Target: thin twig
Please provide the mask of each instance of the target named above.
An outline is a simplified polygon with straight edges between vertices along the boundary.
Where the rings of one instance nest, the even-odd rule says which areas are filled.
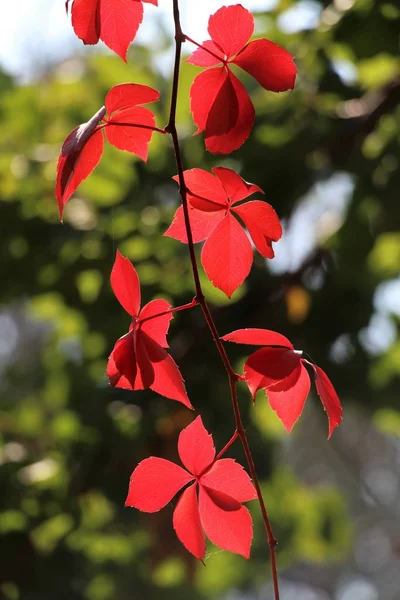
[[[199,304],[196,298],[194,298],[190,303],[176,307],[170,309],[147,317],[143,319],[140,319],[140,323],[142,324],[147,321],[163,316],[169,314],[171,314],[185,310],[190,309],[198,305]]]

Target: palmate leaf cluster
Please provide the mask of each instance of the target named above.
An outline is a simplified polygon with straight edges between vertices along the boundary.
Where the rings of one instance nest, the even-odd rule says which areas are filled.
[[[150,390],[133,397],[108,387],[103,372],[117,332],[126,330],[126,319],[110,292],[108,279],[117,247],[134,262],[141,279],[143,304],[160,292],[175,306],[187,301],[193,289],[186,248],[160,235],[168,227],[177,204],[176,185],[168,178],[174,171],[173,158],[164,136],[153,137],[148,167],[108,146],[100,165],[69,203],[64,226],[59,225],[53,194],[55,165],[61,139],[76,125],[98,110],[109,88],[123,81],[136,81],[168,93],[170,84],[156,70],[147,50],[135,47],[136,59],[128,67],[115,57],[92,54],[85,62],[77,58],[55,68],[34,84],[21,87],[4,73],[0,79],[1,106],[0,179],[1,368],[2,504],[0,519],[2,557],[1,592],[7,598],[45,598],[93,599],[218,597],[234,586],[253,587],[265,583],[264,547],[259,523],[255,522],[254,562],[245,565],[226,553],[215,553],[205,569],[195,565],[180,549],[171,527],[172,507],[148,520],[122,507],[129,475],[139,461],[152,453],[176,461],[176,435],[187,423],[187,410],[158,400]],[[338,173],[349,175],[352,183],[346,210],[318,223],[317,243],[305,260],[297,261],[296,245],[279,273],[272,274],[258,255],[249,279],[228,304],[222,293],[204,283],[222,332],[252,325],[282,331],[299,347],[305,347],[329,373],[347,409],[373,419],[391,435],[399,435],[398,398],[399,347],[395,306],[384,311],[373,301],[377,288],[397,278],[400,250],[398,196],[399,84],[396,64],[397,46],[396,3],[356,2],[352,6],[320,4],[324,16],[316,29],[286,35],[279,31],[277,18],[290,4],[259,17],[259,28],[294,54],[303,78],[292,94],[273,96],[247,81],[258,116],[252,138],[224,166],[242,169],[247,180],[256,181],[289,227],[297,208],[322,190],[321,203]],[[287,447],[286,435],[261,406],[247,419],[271,517],[278,525],[283,572],[302,561],[352,563],[351,487],[305,487],[300,478],[280,466],[280,457]],[[190,387],[187,392],[199,411],[212,403],[209,426],[220,449],[233,429],[226,416],[225,379],[202,321],[193,311],[177,316],[170,332],[170,346]],[[205,154],[201,140],[192,136],[188,91],[197,69],[184,64],[177,122],[185,138],[185,161],[211,170],[216,160]],[[377,348],[370,342],[372,317],[386,320],[386,343]],[[315,401],[305,416],[304,431],[315,417],[324,430],[323,413]],[[168,120],[163,103],[154,108],[160,122]],[[353,64],[357,77],[353,82],[342,75]],[[232,348],[239,366],[245,356],[240,347]],[[299,247],[308,240],[309,230],[302,231]],[[249,403],[243,386],[242,405]]]

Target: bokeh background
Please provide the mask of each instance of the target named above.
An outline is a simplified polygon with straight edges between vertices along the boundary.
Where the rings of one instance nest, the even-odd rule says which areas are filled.
[[[171,1],[159,0],[159,10],[146,4],[146,22],[126,64],[102,47],[85,48],[74,37],[61,2],[15,0],[2,6],[0,49],[0,444],[0,597],[9,600],[105,600],[190,599],[271,600],[270,569],[257,503],[253,501],[254,541],[250,562],[209,545],[205,567],[185,552],[172,531],[173,503],[154,516],[123,508],[130,474],[139,461],[150,454],[176,460],[177,433],[193,418],[188,409],[147,391],[133,394],[108,387],[105,375],[106,360],[115,340],[127,330],[128,318],[110,291],[109,276],[117,248],[132,260],[142,280],[144,301],[161,295],[176,305],[189,301],[194,293],[186,246],[162,236],[178,203],[173,156],[168,138],[154,136],[147,165],[108,146],[98,169],[78,190],[65,211],[65,224],[60,226],[54,197],[55,167],[60,146],[69,131],[98,111],[110,86],[129,80],[154,86],[163,93],[156,111],[160,127],[167,122],[171,60]],[[278,42],[295,55],[299,73],[295,91],[278,95],[263,91],[253,79],[243,77],[258,112],[252,138],[230,158],[206,155],[201,135],[194,138],[187,93],[197,68],[182,64],[178,119],[186,167],[228,165],[262,187],[283,221],[286,234],[276,247],[276,259],[267,263],[257,255],[251,275],[230,302],[201,276],[220,334],[248,325],[282,331],[330,374],[344,405],[344,422],[327,443],[327,419],[314,392],[292,434],[288,437],[261,392],[253,409],[246,387],[240,387],[240,403],[275,534],[279,539],[278,560],[283,600],[398,600],[400,596],[400,384],[400,238],[399,177],[400,91],[398,49],[400,12],[397,0],[242,1],[256,12],[257,33]],[[198,309],[176,315],[170,332],[171,351],[186,379],[189,396],[221,449],[234,428],[225,374]],[[225,4],[219,0],[197,3],[181,0],[184,29],[192,37],[205,40],[207,14]],[[241,368],[247,348],[231,346],[228,351],[237,369]],[[239,444],[229,454],[244,463]]]

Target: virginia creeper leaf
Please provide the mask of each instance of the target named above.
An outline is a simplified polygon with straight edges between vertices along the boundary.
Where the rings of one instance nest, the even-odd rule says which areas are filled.
[[[139,313],[141,301],[140,283],[137,273],[129,259],[125,257],[117,250],[116,259],[112,268],[110,280],[113,291],[119,302],[129,315],[136,317]]]
[[[231,57],[241,50],[254,32],[254,19],[251,13],[241,5],[232,5],[234,6],[223,7],[209,17],[208,32],[213,41],[224,53],[227,57]]]
[[[205,71],[196,76],[190,89],[191,109],[194,120],[198,128],[197,133],[204,131],[206,147],[212,153],[228,154],[239,148],[249,136],[255,119],[255,110],[242,83],[228,69],[216,67]]]
[[[170,322],[174,316],[170,313],[159,316],[156,318],[149,318],[170,310],[171,306],[166,300],[160,299],[156,299],[144,306],[140,313],[140,318],[141,322],[140,327],[141,331],[147,334],[151,338],[164,348],[168,348],[168,343],[166,337],[169,327]]]
[[[180,433],[178,444],[179,455],[187,470],[165,460],[152,457],[141,462],[132,473],[126,504],[147,512],[155,512],[165,506],[181,488],[194,479],[197,480],[185,489],[178,501],[173,516],[173,526],[178,537],[187,550],[200,560],[204,558],[206,549],[204,532],[216,544],[222,548],[249,557],[252,534],[252,522],[250,514],[241,502],[256,498],[256,491],[248,476],[239,464],[231,459],[222,459],[215,461],[215,451],[212,438],[204,428],[201,417],[198,417]]]
[[[208,29],[211,39],[206,41],[188,57],[188,62],[201,67],[211,67],[196,76],[190,89],[191,109],[199,133],[204,131],[206,147],[212,153],[230,153],[240,147],[249,136],[254,122],[254,108],[245,89],[237,78],[231,73],[230,64],[236,64],[250,74],[267,90],[279,92],[293,88],[297,71],[292,57],[287,51],[270,41],[261,39],[248,43],[254,29],[254,20],[250,12],[239,4],[233,6],[223,7],[210,17]]]
[[[145,512],[156,512],[168,504],[179,490],[186,484],[195,478],[189,473],[181,467],[165,459],[153,457],[144,460],[137,466],[130,479],[129,491],[126,499],[125,506],[133,507]]]
[[[198,476],[211,465],[215,457],[215,450],[212,437],[205,429],[200,416],[198,416],[189,426],[181,431],[178,441],[178,450],[181,461],[188,470],[195,475]]]
[[[196,66],[202,67],[206,67],[215,66],[223,62],[224,60],[223,52],[221,50],[212,40],[208,40],[203,43],[201,47],[194,51],[187,60],[187,62]]]
[[[189,219],[192,232],[193,242],[196,243],[204,241],[215,229],[224,217],[224,213],[222,211],[214,212],[213,214],[195,209],[190,206],[189,209]],[[181,205],[177,210],[170,226],[163,235],[171,237],[184,243],[188,243],[187,234],[184,218],[183,209]]]
[[[304,366],[300,363],[295,371],[288,377],[282,381],[280,386],[272,387],[266,389],[270,406],[275,411],[285,427],[288,434],[300,416],[303,410],[305,402],[309,393],[310,387],[310,378]]]
[[[187,396],[183,380],[178,367],[175,362],[165,349],[149,336],[145,333],[141,332],[139,337],[140,343],[145,345],[154,373],[154,380],[148,387],[154,391],[166,397],[180,402],[189,408],[193,408]]]
[[[289,53],[278,45],[266,39],[260,39],[250,42],[231,62],[236,64],[251,75],[267,90],[275,92],[281,92],[294,88],[295,81],[297,70],[292,57]]]
[[[234,460],[229,458],[225,459],[224,458],[215,462],[212,466],[200,479],[200,483],[208,488],[218,492],[226,493],[227,485],[229,488],[229,495],[239,502],[245,502],[257,498],[255,489],[248,475],[241,465]]]
[[[179,539],[186,549],[198,559],[202,560],[206,551],[206,542],[200,519],[196,489],[196,485],[191,485],[184,491],[179,499],[173,514],[173,526]]]
[[[282,346],[293,349],[293,345],[291,343],[286,337],[279,333],[269,330],[253,328],[243,329],[237,330],[222,337],[223,340],[238,343],[252,345],[279,346]]]
[[[317,391],[320,397],[328,418],[329,426],[328,440],[330,438],[335,427],[340,424],[342,417],[342,409],[340,401],[336,392],[331,382],[325,372],[316,365],[312,365],[315,372],[315,380]]]
[[[201,523],[208,538],[216,545],[225,550],[239,554],[248,559],[250,555],[250,550],[253,533],[252,526],[252,519],[247,509],[231,497],[224,493],[215,491],[200,485],[199,494],[199,508]]]
[[[270,204],[260,201],[251,201],[232,209],[242,219],[259,253],[265,258],[272,259],[275,255],[272,246],[272,242],[278,241],[282,235],[282,227],[275,211]]]
[[[86,44],[92,45],[101,40],[125,61],[128,48],[135,37],[143,18],[143,8],[142,1],[150,3],[157,6],[157,0],[74,0],[71,11],[73,28],[76,35]]]
[[[212,171],[221,183],[232,205],[246,198],[256,192],[264,194],[263,190],[259,186],[247,182],[234,171],[231,169],[224,167],[213,167]]]
[[[56,195],[61,219],[65,204],[83,180],[87,178],[100,161],[104,147],[103,131],[107,140],[117,148],[134,153],[143,160],[147,160],[148,146],[154,131],[155,121],[153,112],[136,104],[150,102],[159,99],[159,92],[150,87],[138,84],[121,84],[111,89],[106,98],[106,106],[101,108],[88,122],[74,129],[67,137],[62,147],[57,166]]]
[[[314,371],[317,391],[327,415],[329,424],[329,440],[335,427],[340,424],[342,417],[342,407],[337,394],[331,382],[325,372],[317,366],[302,357],[302,352],[294,350],[290,341],[280,334],[269,330],[255,329],[244,329],[230,332],[221,338],[225,341],[263,346],[251,355],[246,361],[244,367],[244,373],[245,379],[254,400],[257,390],[265,389],[271,408],[275,411],[289,433],[301,414],[310,389],[310,377],[304,365],[309,365]]]
[[[201,260],[207,275],[210,280],[215,286],[223,291],[229,298],[240,285],[241,285],[248,275],[250,271],[253,259],[253,252],[249,241],[243,229],[235,218],[229,213],[215,229],[212,234],[206,241],[202,249]]]
[[[103,153],[104,145],[104,140],[101,131],[96,132],[76,150],[71,151],[65,150],[69,143],[76,133],[79,128],[75,128],[67,138],[64,144],[59,157],[57,165],[56,194],[61,221],[65,204],[83,180],[87,178],[96,167],[100,161]]]
[[[256,246],[265,257],[273,257],[272,242],[280,238],[282,230],[278,217],[270,205],[261,201],[253,201],[238,205],[236,204],[255,192],[262,191],[259,187],[245,181],[233,170],[223,167],[215,167],[212,174],[199,168],[183,172],[187,194],[189,217],[194,243],[206,239],[201,256],[202,263],[208,277],[216,286],[230,296],[248,275],[253,261],[253,252],[247,236],[239,223],[233,215],[237,214],[245,222]],[[187,243],[187,236],[183,208],[179,207],[175,215],[172,224],[164,234]],[[176,175],[173,179],[179,183],[179,179]]]
[[[172,313],[164,314],[171,308],[168,302],[161,299],[155,300],[145,305],[140,311],[140,283],[136,271],[130,261],[118,252],[111,274],[111,283],[114,293],[123,307],[133,318],[132,324],[128,333],[117,341],[109,358],[107,366],[107,373],[111,386],[132,390],[150,389],[171,399],[179,401],[188,407],[192,407],[187,395],[182,377],[175,362],[165,349],[168,345],[166,338]]]
[[[263,388],[268,389],[291,375],[294,370],[300,366],[300,356],[290,349],[286,348],[263,347],[252,354],[248,359],[245,364],[244,370],[246,381],[252,394],[253,398],[258,390]]]

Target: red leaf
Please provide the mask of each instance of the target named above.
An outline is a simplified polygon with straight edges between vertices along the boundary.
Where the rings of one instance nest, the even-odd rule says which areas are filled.
[[[214,463],[210,469],[200,478],[200,484],[205,486],[210,489],[227,494],[239,502],[245,502],[257,498],[257,493],[248,475],[242,466],[232,459],[229,458],[225,459],[220,459]]]
[[[170,355],[158,344],[144,333],[140,332],[139,336],[142,344],[144,342],[154,373],[154,380],[150,385],[146,386],[163,396],[180,402],[189,408],[193,409],[186,392],[183,379],[176,364]]]
[[[168,348],[168,343],[166,339],[166,336],[168,332],[170,322],[173,317],[172,313],[166,314],[162,316],[152,318],[143,322],[143,320],[171,309],[171,305],[165,300],[161,299],[157,299],[150,302],[144,306],[140,313],[140,318],[141,322],[140,329],[164,348]]]
[[[136,468],[131,476],[128,494],[126,499],[125,506],[134,507],[145,512],[157,512],[167,504],[184,485],[193,480],[193,476],[181,467],[167,460],[161,458],[151,457],[142,461]]]
[[[219,64],[225,60],[222,54],[221,49],[216,46],[212,40],[208,40],[203,42],[202,46],[194,51],[186,61],[191,64],[201,67],[208,67],[215,66]]]
[[[239,80],[228,69],[216,67],[203,72],[196,76],[192,84],[190,92],[191,102],[191,110],[198,129],[197,133],[204,131],[207,150],[213,153],[228,154],[239,148],[249,136],[255,117],[254,108],[245,89]]]
[[[110,380],[110,384],[115,387],[137,391],[150,388],[154,382],[155,376],[154,369],[147,352],[147,348],[142,342],[140,335],[131,330],[117,341],[109,358],[107,366],[107,375]]]
[[[127,83],[114,86],[108,93],[105,100],[105,106],[110,117],[116,111],[128,109],[138,105],[150,103],[159,100],[160,94],[158,91],[148,86],[140,84]]]
[[[220,47],[228,58],[240,51],[252,35],[254,30],[254,20],[252,14],[239,4],[233,6],[223,7],[209,18],[208,29],[209,34],[215,44]]]
[[[160,95],[158,91],[148,86],[137,84],[121,84],[111,89],[106,98],[106,107],[110,116],[105,129],[105,133],[109,142],[119,149],[131,152],[138,156],[146,162],[148,153],[148,145],[154,132],[155,122],[154,114],[148,109],[137,105],[157,101]]]
[[[335,427],[340,424],[342,417],[342,409],[340,401],[333,386],[325,372],[317,366],[301,357],[302,353],[294,350],[292,344],[287,338],[276,332],[262,329],[242,329],[227,334],[220,339],[228,341],[245,344],[264,345],[247,359],[244,368],[245,379],[254,400],[257,390],[265,388],[271,408],[275,411],[289,433],[301,414],[310,389],[310,378],[304,364],[305,362],[314,369],[317,390],[328,417],[329,425],[329,439]]]
[[[248,359],[245,364],[244,370],[245,378],[254,400],[255,395],[258,390],[263,388],[268,389],[290,376],[300,365],[300,356],[292,350],[285,348],[264,347],[253,353]]]
[[[64,142],[58,162],[57,167],[56,196],[61,218],[65,204],[82,181],[90,174],[100,161],[104,146],[102,128],[109,142],[121,150],[126,150],[134,153],[145,161],[148,153],[148,145],[154,131],[155,122],[153,113],[146,108],[137,106],[137,103],[151,102],[159,98],[159,92],[150,87],[137,84],[121,84],[111,89],[106,98],[106,107],[102,107],[88,122],[79,126],[72,131]],[[109,119],[105,116],[106,108],[113,113]],[[104,122],[99,125],[100,120]]]
[[[198,168],[188,170],[184,171],[184,176],[185,184],[188,190],[188,199],[193,207],[203,211],[212,212],[222,210],[228,206],[228,199],[224,188],[217,177],[205,170]],[[172,178],[179,183],[178,175]]]
[[[146,163],[148,154],[148,146],[154,132],[155,120],[153,113],[148,109],[144,107],[134,107],[115,112],[105,128],[105,134],[109,142],[118,149],[136,154]]]
[[[297,71],[292,57],[288,52],[272,42],[262,39],[247,43],[254,30],[254,19],[248,10],[239,5],[223,7],[210,17],[208,30],[212,39],[205,42],[201,48],[194,51],[189,60],[194,65],[205,67],[212,67],[218,64],[219,58],[223,55],[223,66],[209,69],[196,77],[191,87],[191,111],[199,132],[205,131],[206,148],[213,153],[230,153],[240,147],[248,137],[252,128],[255,116],[253,106],[242,84],[231,72],[229,67],[230,63],[238,65],[250,74],[267,89],[278,92],[293,88]],[[216,51],[216,57],[212,56],[207,50]]]
[[[229,297],[243,282],[248,275],[250,271],[253,259],[253,252],[249,241],[243,229],[237,221],[231,214],[227,214],[210,236],[205,243],[202,250],[201,259],[204,268],[208,277],[215,286],[220,289]]]
[[[208,116],[218,94],[228,78],[228,71],[222,67],[207,70],[197,75],[194,79],[190,89],[191,110],[193,114],[193,118],[198,128],[197,133],[204,131],[207,125]]]
[[[71,11],[72,21],[72,25],[76,35],[86,44],[94,45],[98,43],[100,36],[100,4],[99,0],[74,0]]]
[[[107,367],[107,375],[112,386],[124,389],[137,389],[135,386],[137,371],[137,363],[135,355],[134,339],[133,332],[129,332],[116,341],[108,360]]]
[[[205,429],[200,416],[198,416],[191,424],[181,431],[178,442],[178,450],[181,461],[188,470],[198,477],[205,469],[211,465],[215,457],[215,450],[212,437]]]
[[[72,7],[72,25],[77,36],[86,44],[96,44],[100,39],[125,61],[128,48],[136,34],[143,17],[143,7],[141,1],[137,0],[74,0]],[[158,0],[142,0],[156,5]]]
[[[246,198],[256,192],[264,193],[262,189],[258,186],[247,182],[234,171],[225,167],[215,167],[211,170],[217,177],[223,186],[231,204],[238,202]]]
[[[282,385],[267,389],[266,391],[271,408],[276,412],[286,429],[288,434],[301,414],[310,389],[310,379],[307,371],[304,366],[300,363],[299,373],[296,378],[297,372],[295,372],[285,380],[282,381]]]
[[[137,317],[139,313],[141,300],[140,283],[137,273],[129,259],[125,257],[117,249],[116,259],[113,266],[110,279],[112,288],[115,295],[121,305],[130,316]]]
[[[282,346],[293,349],[292,343],[283,335],[273,331],[269,330],[253,328],[247,328],[234,331],[221,337],[223,340],[237,343],[253,345],[278,346]]]
[[[118,252],[111,276],[111,282],[114,293],[123,307],[135,320],[129,332],[117,341],[109,358],[107,366],[107,374],[110,380],[110,384],[116,387],[134,390],[151,389],[156,392],[171,399],[181,402],[187,407],[192,408],[191,404],[187,396],[183,380],[176,364],[164,348],[168,346],[166,336],[172,315],[165,314],[158,317],[153,316],[171,309],[169,303],[161,299],[150,302],[139,313],[140,305],[140,283],[136,272],[130,261]]]
[[[282,237],[282,228],[278,217],[275,211],[270,204],[260,201],[251,201],[234,208],[233,210],[243,221],[249,232],[258,251],[263,257],[272,259],[275,255],[272,246],[272,241],[276,242]]]
[[[71,151],[71,142],[76,141],[79,135],[80,126],[73,130],[66,139],[64,143],[58,160],[57,167],[56,196],[61,220],[65,205],[82,181],[88,177],[98,164],[102,156],[104,145],[104,139],[101,131],[97,131],[81,144],[73,145]]]
[[[224,215],[223,211],[214,212],[214,213],[205,212],[189,207],[189,218],[192,230],[193,242],[196,243],[200,242],[207,238],[215,229],[220,222],[224,219]],[[170,226],[163,235],[171,237],[184,243],[188,243],[183,211],[182,205],[177,210]]]
[[[342,419],[342,407],[338,396],[331,382],[326,374],[322,369],[315,365],[311,365],[315,372],[315,380],[317,391],[320,397],[328,418],[329,426],[329,432],[328,439],[330,438],[335,427],[339,425]]]
[[[196,489],[196,485],[194,483],[184,491],[181,496],[174,511],[173,518],[173,525],[177,536],[186,549],[190,552],[197,558],[201,560],[205,557],[206,543],[200,520]]]
[[[258,39],[249,43],[231,62],[239,66],[255,78],[265,89],[275,92],[280,92],[295,88],[294,87],[297,69],[293,61],[294,57],[278,45],[266,39]]]
[[[197,417],[192,423],[181,432],[178,443],[178,451],[183,463],[193,474],[165,460],[152,457],[139,464],[132,475],[126,505],[133,506],[147,512],[155,512],[167,504],[179,489],[197,477],[197,481],[184,490],[176,506],[173,517],[173,525],[178,537],[187,550],[199,559],[203,559],[206,551],[204,530],[211,540],[222,548],[248,557],[252,536],[252,523],[250,515],[240,502],[256,498],[255,490],[249,478],[240,465],[231,459],[222,459],[214,463],[215,451],[212,438],[204,428],[201,417]],[[199,482],[199,500],[195,491]]]
[[[252,519],[247,509],[238,502],[225,494],[200,486],[199,493],[199,508],[201,523],[208,538],[215,544],[221,548],[241,555],[248,559],[250,554],[250,548],[253,534],[252,527]]]

